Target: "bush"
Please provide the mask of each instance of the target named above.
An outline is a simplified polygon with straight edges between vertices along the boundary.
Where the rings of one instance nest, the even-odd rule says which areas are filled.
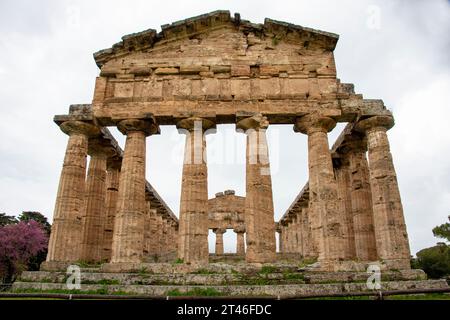
[[[420,251],[416,254],[417,258],[413,264],[413,266],[424,270],[429,277],[435,279],[450,276],[450,247],[444,243],[441,243],[436,246],[424,249]]]

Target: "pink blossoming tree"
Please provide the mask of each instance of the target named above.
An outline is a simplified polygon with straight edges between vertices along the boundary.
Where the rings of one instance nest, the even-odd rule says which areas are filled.
[[[0,227],[0,282],[12,282],[19,273],[27,268],[27,265],[31,259],[41,252],[47,249],[48,241],[48,235],[44,230],[42,225],[34,220],[22,221],[16,224],[12,224]]]

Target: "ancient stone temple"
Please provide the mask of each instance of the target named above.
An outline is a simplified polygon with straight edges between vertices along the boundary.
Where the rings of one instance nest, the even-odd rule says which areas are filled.
[[[110,48],[93,54],[99,70],[91,104],[71,106],[68,114],[54,116],[55,123],[69,136],[57,194],[47,261],[42,266],[42,270],[56,270],[78,261],[101,263],[104,271],[136,269],[138,264],[176,261],[186,266],[200,266],[209,264],[208,233],[212,229],[216,236],[216,255],[223,255],[223,233],[231,228],[237,236],[236,253],[249,264],[274,263],[291,253],[294,260],[312,259],[319,271],[364,270],[369,262],[378,262],[386,269],[410,269],[410,251],[399,190],[387,133],[394,124],[393,116],[380,100],[369,100],[354,92],[353,85],[341,83],[337,77],[333,52],[338,40],[338,35],[268,19],[262,24],[254,24],[226,11],[217,11],[164,26],[160,32],[151,29],[125,36]],[[294,131],[307,136],[308,150],[297,150],[308,154],[309,180],[279,222],[275,222],[269,154],[266,132],[268,126],[290,125]],[[206,145],[205,134],[214,134],[216,125],[235,124],[237,131],[246,135],[246,195],[237,197],[230,189],[208,200]],[[146,178],[146,141],[160,132],[160,126],[176,126],[185,137],[185,145],[179,214],[178,219]],[[328,134],[339,122],[348,124],[333,147],[328,145]],[[116,127],[127,138],[124,150],[119,147],[107,127]],[[277,232],[279,236],[279,253],[276,249]],[[300,183],[292,176],[292,187]]]

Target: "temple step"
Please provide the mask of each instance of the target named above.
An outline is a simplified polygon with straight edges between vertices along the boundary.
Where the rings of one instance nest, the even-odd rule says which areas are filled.
[[[314,295],[325,295],[347,293],[352,292],[374,292],[368,288],[365,282],[309,284],[263,285],[209,285],[205,286],[193,285],[170,285],[172,284],[158,285],[118,284],[81,284],[80,290],[69,291],[65,283],[27,282],[18,281],[13,284],[13,292],[25,292],[30,293],[34,292],[47,293],[74,293],[97,294],[123,294],[157,296],[161,297],[170,296],[195,295],[199,296],[203,295],[214,296],[231,296],[235,297],[244,296],[295,297]],[[405,290],[438,289],[449,288],[445,280],[410,280],[408,281],[388,281],[382,283],[382,290]]]

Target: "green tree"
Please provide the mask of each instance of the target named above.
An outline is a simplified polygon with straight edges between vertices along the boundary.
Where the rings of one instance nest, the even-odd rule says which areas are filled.
[[[4,213],[0,213],[0,226],[4,226],[12,224],[16,224],[18,222],[17,218],[13,216],[9,216]]]
[[[47,219],[44,215],[39,212],[31,211],[24,211],[20,214],[19,219],[19,221],[28,221],[33,220],[41,224],[49,236],[51,230],[51,226]]]
[[[48,236],[50,236],[51,226],[46,217],[39,212],[29,211],[23,211],[19,217],[19,220],[26,222],[33,220],[39,223]],[[41,263],[45,261],[47,254],[47,247],[36,255],[31,257],[28,262],[28,270],[35,271],[39,270]]]
[[[450,241],[450,223],[447,222],[432,229],[433,235],[436,237],[440,238],[445,239],[448,241]],[[448,216],[449,222],[450,220],[450,216]]]
[[[450,247],[444,243],[438,243],[438,245],[433,247],[427,248],[420,251],[416,254],[417,258],[413,266],[413,267],[417,267],[425,271],[427,275],[431,278],[441,278],[446,276],[450,276]]]

